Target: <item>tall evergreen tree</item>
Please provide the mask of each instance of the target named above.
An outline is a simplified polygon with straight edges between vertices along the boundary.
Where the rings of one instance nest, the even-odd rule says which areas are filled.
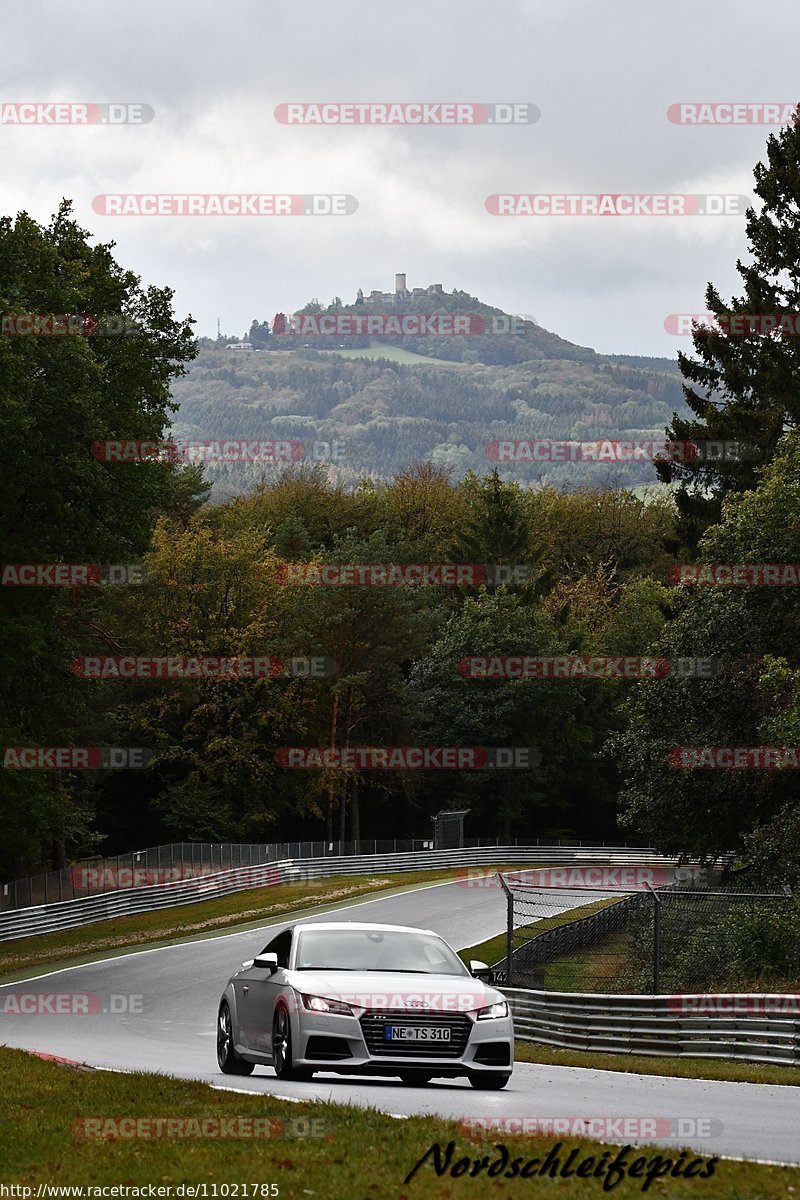
[[[750,264],[736,263],[745,290],[726,305],[712,283],[706,289],[706,307],[717,319],[718,330],[699,326],[692,337],[697,358],[678,353],[686,399],[697,419],[683,419],[675,415],[666,435],[674,441],[740,441],[753,447],[753,453],[709,462],[702,453],[691,461],[657,463],[660,479],[680,484],[676,497],[681,517],[681,532],[685,543],[695,546],[706,527],[720,519],[722,501],[727,494],[748,491],[757,485],[760,467],[771,461],[782,433],[800,424],[800,338],[780,330],[765,334],[763,317],[784,316],[790,328],[800,313],[800,106],[792,123],[767,140],[767,162],[756,165],[754,190],[762,203],[760,213],[748,208],[746,226]]]

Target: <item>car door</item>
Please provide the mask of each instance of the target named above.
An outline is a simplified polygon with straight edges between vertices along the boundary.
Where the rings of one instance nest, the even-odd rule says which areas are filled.
[[[252,1049],[260,1053],[271,1053],[272,1028],[275,1004],[278,996],[285,983],[292,943],[292,930],[288,929],[279,934],[265,947],[262,953],[277,955],[278,971],[272,972],[265,968],[252,967],[248,973],[248,989],[245,999],[247,1042]]]
[[[253,1021],[250,1012],[250,999],[253,983],[253,967],[245,968],[233,978],[232,983],[234,994],[236,1015],[234,1031],[234,1044],[242,1047],[251,1048],[249,1024]]]

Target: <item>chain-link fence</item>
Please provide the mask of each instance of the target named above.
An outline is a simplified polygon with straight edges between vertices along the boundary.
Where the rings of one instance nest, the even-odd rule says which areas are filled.
[[[299,841],[267,844],[216,844],[196,842],[170,843],[111,857],[86,859],[60,870],[12,880],[0,885],[0,912],[91,896],[133,887],[151,886],[205,875],[232,868],[288,860],[375,854],[406,853],[435,848],[432,838],[363,839],[358,842]],[[522,847],[574,845],[580,847],[583,843],[567,843],[557,839],[514,840],[513,845]],[[499,839],[463,839],[463,848],[500,845]],[[608,843],[609,849],[624,850],[627,846]],[[607,843],[590,843],[595,847],[605,847]]]
[[[269,844],[222,844],[194,842],[170,843],[111,857],[86,859],[61,870],[9,881],[0,887],[0,912],[96,895],[128,888],[152,886],[206,875],[232,868],[295,859],[415,850],[433,846],[433,840],[401,839],[370,840],[353,843],[301,841]]]
[[[572,887],[540,886],[530,879],[543,871],[504,875],[508,907],[506,955],[496,966],[499,980],[509,986],[549,991],[630,994],[796,990],[800,964],[800,907],[789,892],[743,891],[740,885],[722,883],[711,873],[677,869],[671,879],[642,880],[642,869],[634,868],[628,886],[577,885]],[[566,872],[547,872],[559,878]]]

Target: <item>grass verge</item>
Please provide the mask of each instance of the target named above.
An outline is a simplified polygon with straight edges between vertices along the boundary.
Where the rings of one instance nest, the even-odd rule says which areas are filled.
[[[158,1075],[93,1072],[47,1062],[17,1050],[0,1049],[0,1180],[35,1189],[41,1184],[96,1186],[171,1187],[173,1198],[180,1184],[231,1184],[227,1196],[245,1197],[241,1184],[276,1184],[279,1200],[303,1200],[307,1196],[335,1200],[413,1200],[417,1197],[535,1197],[604,1195],[598,1178],[553,1179],[532,1174],[523,1180],[469,1175],[469,1163],[458,1177],[436,1174],[430,1165],[422,1166],[407,1185],[404,1180],[433,1144],[455,1143],[451,1164],[461,1158],[497,1160],[496,1142],[507,1145],[510,1159],[539,1159],[535,1172],[559,1143],[548,1137],[469,1138],[455,1123],[425,1116],[399,1120],[373,1110],[315,1102],[288,1103],[264,1093],[236,1094]],[[718,1161],[712,1178],[671,1178],[655,1183],[652,1194],[674,1200],[781,1200],[800,1187],[800,1168]],[[571,1150],[577,1151],[572,1167],[589,1155],[596,1170],[605,1151],[609,1162],[616,1150],[577,1136],[560,1142],[559,1170]],[[215,1131],[222,1119],[238,1121],[230,1129],[262,1129],[269,1137],[197,1137],[197,1132]],[[154,1137],[154,1118],[179,1118],[194,1137]],[[628,1153],[627,1160],[660,1158],[677,1166],[678,1152],[645,1147]],[[626,1178],[612,1189],[616,1198],[642,1196],[644,1178]],[[126,1131],[106,1123],[123,1117],[140,1119],[124,1136],[85,1136]],[[130,1134],[148,1129],[150,1138]]]
[[[463,875],[463,870],[448,868],[385,875],[380,877],[350,876],[331,877],[315,881],[273,885],[235,893],[228,896],[136,915],[115,917],[75,929],[0,943],[0,982],[11,982],[28,974],[138,948],[259,925],[326,906],[337,907],[362,897],[452,880]],[[516,863],[496,867],[486,866],[483,871],[522,869]]]
[[[595,901],[553,916],[539,919],[534,924],[518,927],[517,934],[528,933],[534,937],[550,929],[592,914],[619,901],[617,897]],[[459,952],[464,961],[474,958],[493,965],[506,956],[506,934],[505,932]]]
[[[624,971],[631,967],[630,942],[625,929],[605,935],[591,946],[559,956],[541,965],[545,990],[554,991],[591,992],[622,992],[635,989],[620,983]]]
[[[0,943],[0,980],[7,980],[26,970],[110,952],[227,930],[244,925],[257,925],[308,908],[346,903],[360,897],[393,889],[446,880],[452,877],[452,870],[407,873],[378,877],[344,876],[304,882],[265,886],[206,901],[121,917],[115,917],[75,929]]]
[[[516,1040],[515,1060],[537,1064],[576,1067],[659,1076],[738,1082],[800,1086],[800,1068],[770,1064],[746,1063],[730,1059],[713,1059],[701,1057],[672,1057],[580,1051],[558,1048],[525,1040]]]

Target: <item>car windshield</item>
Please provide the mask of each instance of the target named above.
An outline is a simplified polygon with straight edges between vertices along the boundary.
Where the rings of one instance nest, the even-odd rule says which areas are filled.
[[[296,960],[296,970],[340,970],[374,972],[397,972],[461,976],[470,974],[458,957],[442,939],[433,934],[400,930],[353,929],[344,928],[327,930],[308,930],[300,932]]]

